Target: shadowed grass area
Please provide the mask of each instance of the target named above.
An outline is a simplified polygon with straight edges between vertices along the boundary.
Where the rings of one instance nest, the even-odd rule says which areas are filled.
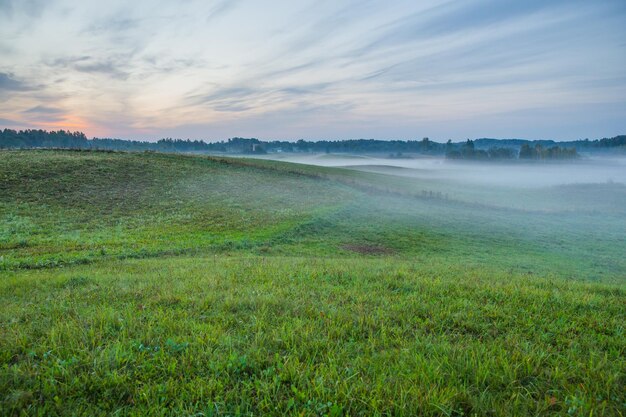
[[[622,416],[626,403],[625,275],[626,222],[618,203],[624,198],[621,184],[573,186],[538,190],[529,200],[526,191],[479,190],[480,204],[451,193],[459,184],[438,184],[415,178],[396,181],[389,175],[257,160],[156,154],[52,151],[0,152],[0,414],[13,415],[427,415],[438,416],[529,415]],[[521,209],[527,203],[542,209]]]

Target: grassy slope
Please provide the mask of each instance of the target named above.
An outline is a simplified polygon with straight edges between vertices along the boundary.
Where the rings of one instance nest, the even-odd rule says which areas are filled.
[[[132,257],[184,252],[206,248],[227,249],[240,246],[245,247],[255,240],[270,236],[340,203],[340,197],[351,192],[344,187],[333,184],[322,184],[312,178],[232,164],[224,160],[156,154],[138,154],[42,151],[38,152],[5,152],[0,159],[0,214],[3,218],[0,234],[1,268],[54,266],[60,264],[87,262],[100,257]]]
[[[0,285],[0,410],[5,414],[169,413],[239,414],[372,415],[398,414],[451,415],[522,415],[527,414],[620,415],[625,406],[624,277],[624,218],[613,214],[525,212],[439,199],[401,197],[433,184],[412,183],[405,188],[383,176],[262,161],[236,161],[166,155],[39,151],[0,153],[0,264],[4,270]],[[359,255],[354,248],[381,248],[379,256]]]

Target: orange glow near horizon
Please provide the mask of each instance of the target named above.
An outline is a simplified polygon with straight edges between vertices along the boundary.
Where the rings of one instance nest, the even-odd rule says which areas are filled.
[[[17,130],[40,129],[50,131],[54,131],[63,130],[73,132],[78,131],[83,133],[89,138],[118,138],[125,139],[124,134],[116,131],[114,125],[113,127],[100,124],[81,117],[67,114],[62,116],[57,121],[36,121],[26,120],[18,114],[14,115],[10,115],[12,120],[15,120],[14,124],[0,127],[0,129],[7,128]],[[143,136],[140,140],[148,140],[156,138],[158,136],[153,129],[147,128],[134,128],[133,133]]]
[[[38,122],[37,125],[44,129],[51,130],[61,130],[80,131],[88,136],[87,132],[95,129],[95,126],[80,117],[68,115],[64,117],[62,121],[56,122]]]

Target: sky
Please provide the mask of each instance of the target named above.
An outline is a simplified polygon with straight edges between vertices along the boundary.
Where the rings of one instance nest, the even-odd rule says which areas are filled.
[[[267,139],[346,139],[353,138],[458,140],[483,137],[564,140],[609,137],[626,133],[626,0],[467,0],[463,1],[415,0],[228,0],[134,1],[0,0],[0,128],[29,128],[79,130],[92,137],[157,140],[163,137],[220,140],[234,136]]]

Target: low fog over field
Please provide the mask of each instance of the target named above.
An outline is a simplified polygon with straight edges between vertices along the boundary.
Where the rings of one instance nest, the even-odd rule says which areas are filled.
[[[374,172],[403,177],[440,180],[467,184],[521,187],[529,188],[578,184],[617,183],[626,184],[626,157],[586,157],[576,161],[537,163],[499,163],[463,162],[434,157],[400,158],[388,158],[357,155],[319,154],[315,155],[272,155],[267,158],[297,163],[331,167],[344,167],[369,172]]]
[[[396,158],[380,156],[325,154],[307,155],[271,154],[264,158],[311,165],[344,168],[362,173],[388,191],[406,193],[420,197],[433,197],[453,201],[496,207],[545,212],[565,212],[626,214],[626,158],[614,157],[584,157],[575,161],[527,162],[482,162],[477,161],[465,162],[433,157],[404,157]]]

